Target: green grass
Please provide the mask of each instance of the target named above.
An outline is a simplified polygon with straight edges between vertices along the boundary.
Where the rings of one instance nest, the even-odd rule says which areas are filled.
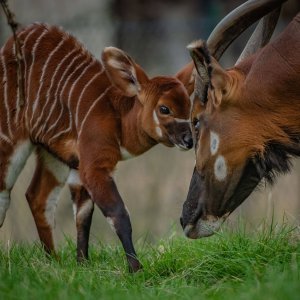
[[[92,245],[90,253],[90,261],[83,265],[77,265],[75,261],[75,244],[67,239],[67,244],[58,251],[60,259],[46,258],[39,245],[13,245],[8,248],[6,244],[0,247],[0,299],[159,299],[261,299],[265,300],[272,299],[300,299],[300,249],[299,228],[293,228],[284,225],[278,226],[273,226],[262,229],[254,233],[248,233],[243,229],[231,231],[225,230],[213,237],[199,240],[191,240],[181,237],[175,237],[163,240],[154,245],[149,245],[140,241],[137,245],[139,256],[144,266],[144,270],[134,275],[127,273],[127,267],[121,247],[100,244]]]

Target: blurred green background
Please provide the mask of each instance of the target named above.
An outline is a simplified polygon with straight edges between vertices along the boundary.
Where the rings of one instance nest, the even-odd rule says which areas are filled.
[[[102,49],[106,46],[116,46],[128,52],[146,71],[150,75],[173,75],[190,60],[185,46],[194,39],[207,38],[210,32],[220,19],[244,1],[175,0],[162,1],[158,0],[31,0],[11,0],[9,3],[16,16],[18,22],[25,25],[36,21],[59,25],[77,37],[96,57],[100,57]],[[194,163],[194,151],[184,152],[157,145],[147,153],[137,158],[119,163],[115,174],[115,178],[120,192],[130,212],[133,226],[134,238],[152,241],[175,232],[181,233],[179,222],[182,205],[186,197]],[[272,189],[267,186],[252,194],[246,201],[230,218],[228,222],[233,226],[238,217],[245,218],[251,226],[258,226],[262,220],[270,220],[273,216],[279,221],[286,217],[293,223],[300,224],[300,160],[294,160],[293,172],[280,178]],[[31,157],[13,189],[11,204],[4,225],[0,230],[0,241],[32,241],[38,238],[33,219],[25,198],[25,193],[34,169],[34,158]],[[55,234],[56,244],[63,242],[65,235],[75,237],[75,227],[69,191],[65,188],[58,203]],[[113,242],[117,240],[97,208],[92,222],[91,239]],[[230,48],[222,60],[223,65],[228,67],[236,60],[252,29],[248,29]],[[289,0],[284,6],[276,32],[279,32],[287,24],[300,8],[300,0]],[[1,10],[0,15],[0,44],[2,45],[11,34]]]

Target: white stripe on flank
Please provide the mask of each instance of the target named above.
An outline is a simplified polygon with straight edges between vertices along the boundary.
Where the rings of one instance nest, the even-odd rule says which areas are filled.
[[[13,145],[13,142],[4,134],[0,131],[0,140],[1,140],[11,145]]]
[[[104,72],[104,68],[103,68],[100,73],[96,73],[88,82],[84,87],[81,92],[79,97],[78,100],[75,112],[75,123],[77,130],[78,128],[78,120],[79,108],[81,101],[82,97],[84,93],[87,88],[97,76],[99,76]]]
[[[39,87],[35,100],[33,104],[33,108],[30,122],[30,126],[32,126],[32,123],[36,109],[37,106],[39,101],[41,91],[44,83],[44,79],[46,72],[46,70],[48,66],[50,61],[54,54],[58,51],[65,41],[64,39],[60,41],[60,42],[51,52],[48,56],[46,61],[44,65],[43,64],[42,73],[39,82]],[[32,128],[32,132],[33,131],[35,127],[39,122],[36,122]],[[41,112],[39,120],[41,118],[42,114]],[[44,108],[46,104],[47,103],[45,103]],[[47,75],[49,75],[48,73]]]
[[[71,73],[71,74],[67,76],[67,78],[66,78],[62,88],[60,91],[59,95],[58,96],[59,87],[61,83],[62,80],[60,80],[58,84],[58,88],[56,90],[56,94],[55,98],[58,98],[60,102],[60,112],[56,122],[51,125],[48,131],[49,132],[54,128],[55,128],[58,123],[60,120],[63,114],[64,108],[64,104],[62,98],[62,93],[64,88],[65,88],[67,80],[69,79],[69,77],[73,75],[73,73]],[[78,53],[80,54],[76,57],[74,57],[67,69],[68,69],[66,73],[65,71],[61,79],[67,74],[69,70],[77,60],[81,58],[82,53]],[[67,132],[66,129],[63,130],[57,133],[49,139],[48,143],[49,143],[55,138],[56,138],[65,132]],[[72,119],[71,121],[72,116],[70,112],[69,113],[69,124],[72,124]]]
[[[26,118],[26,124],[28,129],[29,129],[28,116],[29,101],[30,93],[32,72],[33,68],[35,65],[35,57],[36,51],[40,42],[45,35],[49,32],[48,29],[45,29],[39,37],[37,38],[35,43],[32,49],[32,60],[29,71],[28,80],[28,85],[27,100],[27,104],[25,116]]]
[[[93,109],[96,105],[106,94],[112,87],[113,86],[109,86],[93,103],[90,107],[85,116],[82,122],[81,123],[80,127],[78,131],[78,138],[80,138],[81,133],[88,116]]]
[[[24,96],[26,98],[26,94],[25,93],[27,85],[26,84],[27,65],[27,61],[24,54],[24,49],[26,49],[26,44],[29,39],[31,35],[37,31],[38,27],[34,27],[29,33],[26,31],[21,32],[18,36],[20,39],[22,35],[27,34],[27,35],[23,43],[22,44],[22,52],[24,59],[24,76],[23,80]],[[15,120],[15,124],[17,124],[19,120],[20,106],[20,100],[19,89],[18,87],[17,94],[17,99]],[[25,99],[22,100],[26,101],[26,99]]]
[[[57,66],[55,70],[51,79],[50,87],[48,89],[45,103],[48,104],[48,103],[50,96],[51,89],[53,88],[54,81],[58,74],[58,72],[64,63],[74,52],[78,51],[78,49],[74,49],[66,55],[60,62]],[[54,109],[56,106],[56,100],[58,100],[54,97],[53,101],[54,100],[49,112],[46,120],[45,121],[43,126],[40,126],[39,130],[36,135],[37,136],[45,129],[50,118]]]
[[[69,131],[72,129],[72,120],[73,122],[72,113],[70,107],[71,94],[73,91],[74,85],[74,83],[69,91],[67,105],[69,112],[69,125],[66,129],[59,132],[55,135],[50,138],[48,142],[50,144],[52,140]],[[64,84],[61,90],[59,98],[62,99],[63,93],[69,81],[74,74],[88,61],[86,60],[84,60],[80,65],[76,67],[74,71],[69,75]],[[79,76],[76,81],[77,81],[80,76]]]
[[[7,96],[8,91],[7,87],[8,85],[8,81],[6,65],[5,61],[4,50],[4,46],[1,50],[1,55],[0,53],[2,63],[3,71],[3,75],[2,84],[4,88],[4,104],[6,112],[6,122],[8,130],[8,135],[11,140],[12,138],[12,134],[10,120],[10,113]]]
[[[52,106],[48,117],[47,120],[48,121],[52,114],[55,107],[56,107],[57,101],[60,105],[61,109],[59,114],[56,119],[56,122],[51,125],[48,129],[45,134],[47,134],[47,132],[50,132],[57,124],[61,118],[62,117],[63,109],[63,105],[61,101],[58,96],[59,89],[61,84],[64,80],[65,75],[67,74],[69,70],[73,65],[76,60],[83,54],[81,53],[79,53],[77,57],[76,55],[72,60],[68,65],[68,66],[63,73],[56,87],[55,93],[54,96],[55,101],[54,101]],[[77,51],[81,49],[73,49]],[[74,52],[73,50],[72,52]]]

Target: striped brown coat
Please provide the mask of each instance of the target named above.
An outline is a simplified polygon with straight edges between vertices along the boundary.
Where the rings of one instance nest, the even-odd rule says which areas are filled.
[[[140,266],[135,253],[131,238],[131,228],[129,216],[111,175],[118,161],[130,156],[138,156],[158,143],[168,146],[176,145],[183,149],[190,149],[192,145],[189,119],[191,107],[189,96],[182,82],[175,77],[157,77],[149,79],[145,72],[124,52],[116,48],[108,47],[102,52],[102,63],[93,57],[75,38],[58,28],[42,24],[34,24],[17,33],[22,42],[25,103],[21,105],[17,83],[17,65],[14,52],[14,44],[11,38],[0,51],[0,96],[2,105],[0,107],[0,149],[1,153],[0,198],[0,224],[2,225],[10,200],[10,192],[30,153],[35,149],[37,156],[37,167],[32,181],[26,195],[38,229],[39,235],[47,251],[51,252],[54,248],[52,234],[54,223],[54,213],[58,195],[68,176],[75,207],[78,236],[78,259],[87,258],[88,238],[94,203],[98,205],[115,230],[124,247],[131,270],[136,271]],[[177,77],[185,81],[186,87],[190,84],[192,64],[180,71]]]

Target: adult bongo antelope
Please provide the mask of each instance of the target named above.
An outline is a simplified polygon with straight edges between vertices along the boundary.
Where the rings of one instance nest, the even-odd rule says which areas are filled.
[[[300,15],[299,13],[282,33],[273,41],[252,55],[248,56],[257,47],[252,42],[252,50],[243,52],[242,56],[234,67],[224,70],[217,61],[219,57],[212,57],[217,50],[210,48],[209,42],[197,41],[189,46],[198,74],[196,78],[195,93],[198,97],[194,101],[197,108],[193,108],[194,127],[193,131],[196,137],[196,164],[192,178],[186,202],[184,203],[181,221],[185,234],[191,238],[197,238],[212,235],[231,212],[243,202],[263,178],[272,183],[275,176],[289,171],[291,156],[300,156]],[[230,29],[235,32],[235,25]],[[261,5],[264,1],[256,1]]]
[[[48,252],[54,251],[52,232],[54,224],[54,213],[58,195],[68,176],[72,194],[76,205],[76,221],[78,232],[78,260],[87,257],[88,237],[94,201],[115,230],[123,245],[131,271],[137,271],[140,267],[132,241],[129,215],[115,185],[112,175],[117,162],[127,157],[140,155],[158,143],[171,147],[175,145],[185,150],[192,148],[193,144],[190,127],[190,118],[191,104],[188,93],[180,79],[185,78],[189,87],[192,67],[189,65],[178,73],[178,78],[161,76],[149,79],[143,69],[135,63],[129,55],[114,47],[105,48],[102,54],[102,64],[91,55],[76,39],[58,28],[42,24],[32,24],[18,33],[18,37],[22,42],[22,49],[24,60],[22,65],[25,87],[25,103],[21,106],[17,82],[17,70],[13,39],[8,40],[1,50],[0,57],[0,95],[2,103],[0,107],[0,149],[1,153],[0,200],[0,224],[2,226],[10,200],[10,192],[30,153],[36,148],[37,166],[26,196],[35,220],[41,240]]]

